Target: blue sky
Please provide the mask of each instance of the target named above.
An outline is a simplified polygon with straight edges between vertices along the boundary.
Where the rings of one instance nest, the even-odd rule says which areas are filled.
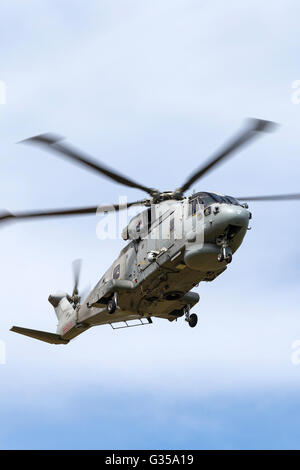
[[[14,144],[27,137],[49,131],[65,135],[72,143],[145,184],[169,190],[175,187],[241,126],[244,118],[251,116],[280,122],[279,132],[263,137],[199,182],[193,190],[216,190],[233,196],[298,192],[300,172],[298,143],[300,106],[292,103],[292,83],[299,78],[299,5],[294,1],[276,1],[269,5],[256,1],[203,2],[190,0],[140,1],[22,1],[9,0],[0,3],[0,79],[6,83],[6,105],[0,105],[0,207],[14,210],[110,203],[127,194],[129,201],[145,197],[140,191],[116,185],[38,149]],[[252,228],[227,271],[214,282],[197,287],[201,300],[195,308],[200,320],[194,331],[180,321],[175,324],[157,320],[149,327],[114,332],[108,327],[93,329],[65,347],[47,345],[8,332],[12,324],[55,332],[56,317],[47,299],[50,292],[71,289],[71,261],[83,257],[82,285],[95,284],[124,245],[121,240],[100,241],[96,236],[97,217],[90,217],[17,224],[0,229],[1,257],[0,285],[1,289],[0,339],[6,343],[6,365],[0,365],[0,448],[298,448],[300,365],[291,364],[292,343],[300,338],[299,295],[299,203],[251,203]]]

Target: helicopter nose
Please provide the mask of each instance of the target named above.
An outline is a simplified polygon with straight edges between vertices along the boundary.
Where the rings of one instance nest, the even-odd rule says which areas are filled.
[[[250,212],[245,208],[241,206],[237,206],[222,204],[215,204],[204,209],[204,243],[200,244],[191,244],[187,247],[184,258],[186,265],[193,269],[203,271],[214,271],[226,266],[226,261],[219,262],[218,257],[223,241],[226,240],[226,243],[232,253],[238,249],[242,242],[247,230],[251,216]]]
[[[244,236],[249,224],[251,216],[250,212],[245,208],[241,206],[238,206],[222,204],[223,205],[214,205],[206,208],[204,212],[205,216],[205,221],[204,225],[205,231],[205,240],[213,242],[219,236],[225,233],[228,233],[229,239],[233,238],[240,232],[242,232]]]

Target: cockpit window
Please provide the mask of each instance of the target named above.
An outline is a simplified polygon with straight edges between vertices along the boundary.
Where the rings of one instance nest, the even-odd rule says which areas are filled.
[[[191,201],[192,209],[192,213],[195,213],[197,209],[196,209],[198,204],[200,204],[204,205],[204,208],[208,206],[217,202],[221,202],[212,194],[202,192],[204,193],[196,193],[193,197]]]
[[[197,212],[197,208],[198,204],[202,204],[205,208],[215,203],[223,203],[227,204],[240,205],[240,203],[234,198],[230,196],[221,196],[217,194],[213,193],[200,192],[193,195],[191,199],[191,209],[190,213],[194,214]]]
[[[216,202],[221,203],[228,203],[225,198],[219,195],[211,193],[210,196],[211,194],[211,196]]]
[[[239,201],[236,199],[230,196],[226,196],[227,199],[234,205],[241,205]]]

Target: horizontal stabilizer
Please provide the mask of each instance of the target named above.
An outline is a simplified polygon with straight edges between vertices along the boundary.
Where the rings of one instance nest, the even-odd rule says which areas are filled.
[[[53,333],[46,332],[37,330],[29,329],[16,326],[13,326],[10,331],[12,331],[21,334],[52,344],[66,344],[70,341],[62,339],[60,335]]]

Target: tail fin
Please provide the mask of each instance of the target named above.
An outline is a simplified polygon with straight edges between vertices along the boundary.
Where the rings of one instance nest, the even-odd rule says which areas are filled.
[[[70,341],[62,339],[60,335],[53,333],[46,332],[37,330],[29,329],[16,326],[13,326],[10,331],[25,335],[29,337],[33,338],[52,344],[66,344]]]
[[[64,294],[60,295],[49,295],[48,300],[54,308],[57,317],[60,323],[64,318],[67,317],[74,315],[75,311],[72,306],[68,299],[68,298],[67,294]]]

